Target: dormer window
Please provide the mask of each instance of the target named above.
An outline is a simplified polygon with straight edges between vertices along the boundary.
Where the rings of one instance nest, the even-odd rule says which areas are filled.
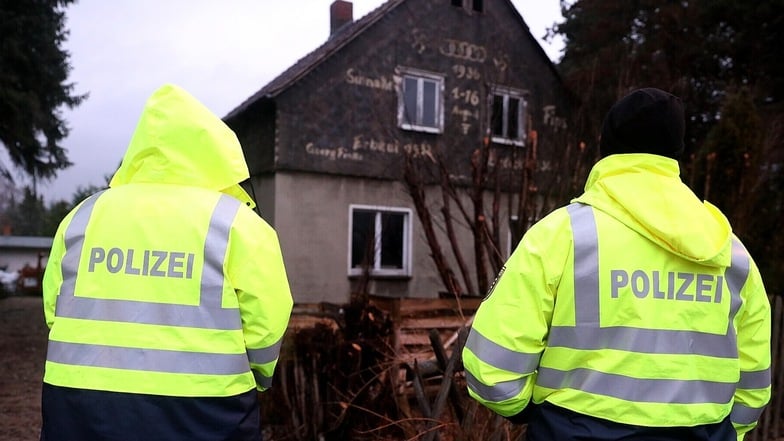
[[[479,12],[483,12],[483,0],[451,0],[451,4],[457,7],[461,7],[469,11]]]

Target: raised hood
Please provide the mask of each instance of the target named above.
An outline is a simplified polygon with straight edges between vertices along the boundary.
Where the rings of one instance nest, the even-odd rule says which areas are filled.
[[[606,157],[598,162],[592,169],[585,187],[585,193],[574,201],[588,204],[608,214],[666,250],[691,261],[710,266],[729,266],[731,259],[732,230],[726,217],[715,207],[709,203],[700,201],[680,179],[677,161],[662,156],[647,154],[619,154]]]
[[[121,164],[110,182],[110,187],[138,183],[172,184],[205,188],[226,193],[253,207],[253,200],[238,184],[250,177],[240,144],[235,134],[226,124],[192,96],[178,86],[166,84],[154,92],[147,101]]]

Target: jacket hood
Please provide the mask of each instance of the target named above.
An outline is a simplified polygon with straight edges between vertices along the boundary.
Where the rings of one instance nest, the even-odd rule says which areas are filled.
[[[155,91],[146,103],[121,164],[110,182],[110,187],[136,183],[172,184],[205,188],[229,194],[252,208],[255,204],[239,183],[249,178],[249,173],[239,141],[233,131],[222,121],[186,91],[172,84],[166,84]]]
[[[708,266],[729,266],[731,259],[732,229],[726,217],[714,206],[707,202],[702,202],[680,179],[678,161],[663,156],[648,154],[618,154],[606,157],[594,165],[585,186],[585,193],[572,201],[588,204],[616,219],[663,248],[685,259]]]

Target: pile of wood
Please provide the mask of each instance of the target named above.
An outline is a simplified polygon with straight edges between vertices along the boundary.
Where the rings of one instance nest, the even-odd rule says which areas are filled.
[[[262,400],[262,422],[267,422],[265,440],[371,440],[416,439],[425,441],[518,439],[519,431],[509,431],[504,422],[467,397],[464,375],[460,356],[473,315],[481,302],[479,298],[401,299],[369,296],[363,301],[348,305],[296,305],[283,344],[273,387]]]

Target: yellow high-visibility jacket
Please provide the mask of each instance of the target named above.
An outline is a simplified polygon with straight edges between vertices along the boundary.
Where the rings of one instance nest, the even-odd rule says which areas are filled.
[[[236,135],[204,106],[177,86],[167,85],[157,90],[148,100],[122,162],[107,189],[86,199],[64,218],[56,234],[43,280],[45,317],[50,330],[44,383],[72,388],[183,397],[224,397],[269,388],[293,304],[276,232],[253,211],[253,201],[238,184],[250,176]]]
[[[582,414],[626,424],[654,427],[692,426],[720,422],[729,415],[740,437],[755,425],[771,395],[770,305],[757,267],[718,209],[701,201],[680,181],[677,161],[656,154],[609,155],[594,166],[587,181],[584,194],[537,222],[524,236],[476,314],[463,354],[470,395],[502,416],[514,416],[530,402],[547,402]]]

